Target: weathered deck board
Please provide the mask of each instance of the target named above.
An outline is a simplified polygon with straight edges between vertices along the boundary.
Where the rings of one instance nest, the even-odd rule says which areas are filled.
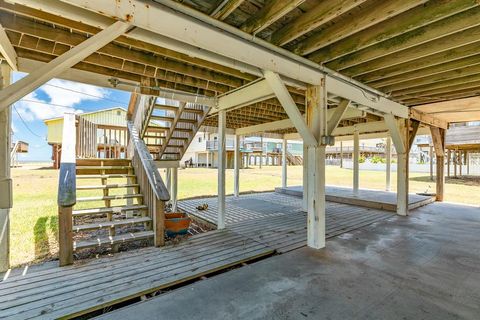
[[[306,215],[301,209],[301,198],[277,193],[262,193],[243,196],[239,198],[227,197],[227,229],[214,231],[193,236],[186,241],[159,249],[151,247],[97,259],[62,268],[40,268],[25,275],[15,275],[0,283],[0,317],[7,319],[20,319],[70,317],[77,316],[155,291],[250,260],[276,252],[284,252],[305,246],[306,242]],[[389,212],[327,202],[327,238],[394,216]],[[212,223],[216,223],[216,198],[180,201],[180,207]],[[210,203],[207,211],[196,211],[195,206],[205,202]]]
[[[326,201],[355,205],[370,208],[395,212],[397,209],[397,201],[395,192],[391,192],[376,190],[360,189],[357,194],[354,194],[352,189],[347,187],[331,186],[326,186]],[[409,209],[411,210],[428,204],[434,202],[434,197],[415,194],[409,194]],[[303,193],[303,186],[291,186],[286,188],[276,188],[275,191],[279,193],[302,197]]]
[[[243,195],[239,198],[227,197],[226,204],[226,222],[229,229],[274,248],[278,252],[286,252],[306,245],[307,232],[306,227],[307,216],[302,210],[302,200],[298,197],[277,193],[262,193],[256,194]],[[327,202],[326,229],[326,234],[328,238],[392,217],[391,213],[379,210],[359,207],[351,205],[331,202]],[[217,218],[217,198],[201,198],[181,201],[179,207],[194,216],[212,224],[216,224]],[[208,204],[208,210],[199,211],[195,208],[204,203]]]
[[[151,292],[243,262],[273,253],[273,250],[265,245],[230,230],[223,230],[195,236],[182,245],[160,249],[149,248],[133,254],[126,253],[116,258],[104,259],[70,267],[44,270],[27,275],[10,278],[0,284],[0,314],[7,319],[53,318],[78,315],[105,307],[146,293]]]

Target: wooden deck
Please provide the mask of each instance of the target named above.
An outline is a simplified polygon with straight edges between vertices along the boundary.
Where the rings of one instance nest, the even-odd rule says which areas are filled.
[[[229,229],[265,244],[279,252],[284,252],[301,247],[306,245],[307,235],[306,231],[307,215],[302,209],[302,200],[298,197],[273,192],[244,195],[238,198],[232,197],[226,197],[226,223]],[[391,213],[385,211],[331,202],[326,202],[326,233],[328,238],[392,217]],[[179,207],[191,215],[206,222],[216,225],[217,219],[217,198],[201,198],[200,199],[184,200],[179,203]],[[204,203],[208,203],[208,210],[200,211],[195,208]]]
[[[361,189],[355,195],[352,188],[333,186],[326,186],[326,200],[334,202],[354,205],[359,206],[396,212],[397,208],[396,192],[390,192],[377,190]],[[409,194],[409,210],[412,210],[422,206],[426,205],[435,201],[435,197],[415,194]],[[285,188],[276,188],[275,191],[281,193],[301,197],[303,196],[303,186],[292,186]]]
[[[227,197],[227,229],[198,234],[179,244],[158,249],[151,247],[88,261],[80,261],[72,266],[60,268],[56,267],[32,268],[24,275],[14,272],[7,279],[0,283],[0,317],[7,319],[25,319],[40,318],[49,319],[61,317],[69,318],[105,308],[162,289],[255,259],[278,252],[283,252],[306,246],[306,214],[301,211],[301,200],[297,197],[275,193],[263,193],[240,196],[240,198]],[[327,203],[327,237],[331,237],[394,216],[384,211],[362,208],[344,204]],[[205,220],[214,223],[216,219],[216,198],[180,201],[180,207]],[[205,211],[197,211],[194,205],[209,202],[209,209]]]

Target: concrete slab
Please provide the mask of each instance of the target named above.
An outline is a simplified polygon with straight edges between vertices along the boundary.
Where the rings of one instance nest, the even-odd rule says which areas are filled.
[[[480,208],[441,203],[434,204],[420,208],[411,217],[397,217],[347,233],[328,241],[326,249],[316,251],[305,248],[264,260],[193,284],[138,304],[106,314],[100,319],[319,319],[480,319]]]
[[[397,207],[397,194],[394,192],[366,189],[359,189],[358,193],[354,193],[352,188],[336,186],[326,186],[326,200],[339,203],[350,204],[364,207],[391,211],[396,213]],[[415,194],[409,194],[409,209],[412,210],[430,203],[434,202],[434,197]],[[299,197],[303,196],[303,186],[290,186],[285,188],[280,187],[275,189],[276,192],[295,196]]]

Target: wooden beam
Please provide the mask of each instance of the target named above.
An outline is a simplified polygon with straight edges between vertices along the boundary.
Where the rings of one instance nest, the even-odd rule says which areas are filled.
[[[273,72],[269,71],[264,71],[264,75],[266,80],[282,105],[297,130],[301,135],[306,145],[316,145],[318,144],[317,140],[314,136],[311,131],[307,126],[304,119],[290,95],[287,89],[281,79],[279,75]]]
[[[241,159],[240,145],[241,141],[241,136],[237,134],[235,134],[234,156],[234,195],[235,197],[239,197],[240,193],[240,169],[242,160]]]
[[[420,122],[427,125],[432,126],[438,127],[444,129],[448,129],[448,122],[433,115],[422,112],[418,110],[413,107],[409,109],[410,114],[410,118],[411,118]]]
[[[445,0],[432,0],[427,2],[423,6],[419,6],[376,25],[359,32],[313,53],[308,57],[314,61],[325,63],[332,60],[337,59],[346,55],[366,48],[384,41],[413,31],[459,12],[478,6],[477,0],[459,0],[455,1]]]
[[[297,44],[294,52],[300,55],[306,55],[337,41],[381,22],[426,2],[426,0],[406,0],[402,1],[392,0],[385,0],[380,2],[373,2],[369,5],[365,6],[350,19],[348,23],[341,23],[333,24],[325,28],[302,41]]]
[[[225,188],[225,179],[226,157],[226,137],[225,133],[226,125],[226,111],[221,109],[218,113],[218,193],[217,191],[218,197],[217,229],[224,229],[226,224],[225,217],[226,213]]]
[[[271,98],[275,96],[275,94],[272,90],[270,85],[267,80],[263,79],[262,80],[256,81],[226,93],[218,97],[218,107],[212,109],[211,114],[215,113],[219,110],[229,110],[233,108],[238,108],[256,103]]]
[[[257,33],[263,30],[269,26],[289,12],[294,9],[306,0],[279,0],[277,1],[267,1],[263,7],[255,14],[248,19],[241,25],[240,29],[248,33]]]
[[[281,46],[315,29],[337,17],[361,4],[367,0],[342,0],[340,1],[321,1],[313,8],[307,11],[297,18],[283,27],[273,33],[271,40],[272,43]]]
[[[445,178],[444,173],[445,151],[445,136],[446,130],[436,127],[430,127],[433,145],[434,145],[436,157],[436,201],[443,201],[444,197],[444,190]]]
[[[4,109],[9,105],[15,102],[24,96],[33,91],[48,81],[79,62],[97,50],[127,31],[130,27],[129,23],[118,21],[113,24],[109,27],[73,48],[63,55],[55,59],[40,69],[30,74],[4,89],[0,91],[0,110]]]
[[[9,65],[14,71],[18,71],[17,60],[17,56],[15,51],[8,37],[2,24],[0,24],[0,53]]]
[[[410,129],[409,127],[410,132],[408,134],[408,143],[407,148],[410,153],[411,148],[413,145],[414,140],[420,125],[420,121],[414,119],[410,119]]]
[[[211,15],[214,18],[220,20],[224,20],[244,2],[246,0],[231,0],[229,1],[223,1],[214,11]]]
[[[338,59],[328,63],[327,66],[338,71],[375,59],[401,51],[415,46],[424,44],[443,37],[480,25],[480,7],[478,6],[473,8],[445,18],[407,33],[403,34],[370,46],[364,50],[352,53],[342,57],[342,59]],[[430,8],[426,8],[420,7],[423,12],[434,11]],[[409,10],[408,15],[410,16],[413,14]],[[404,18],[404,24],[409,20]]]
[[[395,53],[385,55],[379,58],[342,70],[342,74],[354,77],[386,68],[395,65],[411,61],[451,49],[469,44],[475,42],[479,42],[480,40],[477,35],[480,33],[480,26],[476,26],[468,29],[433,40]]]
[[[401,125],[397,119],[391,114],[385,114],[384,119],[386,125],[390,133],[391,138],[394,144],[397,153],[406,153],[407,149],[405,143],[405,139],[404,134],[401,130]]]
[[[343,99],[342,100],[337,107],[329,119],[327,125],[327,135],[329,136],[333,134],[333,132],[340,122],[344,116],[350,104],[350,100]]]

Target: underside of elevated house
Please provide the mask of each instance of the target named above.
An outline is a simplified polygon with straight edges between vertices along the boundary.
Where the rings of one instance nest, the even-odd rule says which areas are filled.
[[[9,164],[11,105],[54,77],[132,92],[127,118],[128,146],[120,151],[126,159],[97,159],[96,131],[91,123],[66,113],[64,120],[58,202],[59,212],[60,266],[72,265],[75,250],[104,244],[114,246],[127,240],[149,239],[159,248],[165,244],[165,202],[192,212],[199,203],[177,203],[177,169],[188,146],[199,130],[218,132],[218,197],[208,203],[216,210],[197,215],[219,230],[207,236],[196,238],[179,250],[196,249],[214,256],[226,243],[232,246],[212,265],[204,264],[195,269],[173,274],[166,271],[165,279],[149,278],[161,273],[132,256],[116,260],[121,271],[136,261],[146,268],[144,282],[128,286],[119,279],[105,279],[123,288],[107,296],[105,288],[96,290],[93,298],[67,305],[66,298],[57,304],[53,293],[44,301],[55,306],[48,310],[15,302],[15,288],[29,283],[24,279],[12,280],[9,299],[2,308],[12,317],[23,311],[26,318],[47,314],[52,317],[81,315],[96,310],[250,260],[301,246],[323,249],[327,238],[382,219],[382,212],[365,214],[352,199],[361,198],[375,210],[390,208],[400,216],[407,216],[412,208],[408,190],[408,162],[410,149],[417,134],[431,134],[437,161],[436,200],[443,201],[446,148],[445,133],[450,123],[480,120],[480,3],[475,0],[398,0],[292,1],[237,0],[228,1],[173,0],[0,0],[0,50],[2,57],[0,103],[0,224],[8,231],[8,213],[13,204]],[[239,199],[241,153],[239,149],[240,137],[254,134],[283,139],[282,170],[282,187],[287,188],[286,140],[302,140],[304,145],[304,185],[293,200],[283,193],[264,198],[260,195]],[[377,201],[359,189],[359,139],[387,137],[387,159],[393,144],[397,155],[397,193],[385,195],[385,202]],[[353,140],[353,190],[327,189],[325,185],[326,148],[341,140]],[[100,179],[104,207],[89,210],[73,208],[77,203],[92,200],[78,197],[76,181],[86,177]],[[234,196],[225,195],[226,133],[236,135],[234,157]],[[97,228],[109,229],[107,240],[75,242],[73,233]],[[105,225],[74,225],[72,218],[91,214],[105,214],[109,220]],[[293,218],[251,222],[251,217],[271,215],[282,213],[280,203],[299,213]],[[8,232],[3,232],[0,244],[0,270],[8,270]],[[173,249],[149,248],[153,261],[178,258]],[[110,202],[118,199],[107,191],[120,186],[130,191],[122,197],[128,205],[117,209]],[[145,229],[136,234],[118,235],[115,228],[126,223],[143,225]],[[71,269],[87,277],[95,264],[75,270],[75,265],[60,270],[67,285]],[[302,233],[289,243],[282,242],[289,226]],[[111,186],[107,180],[115,175],[127,179],[124,185]],[[29,73],[19,81],[11,83],[11,70]],[[342,220],[340,213],[351,210],[356,219]],[[118,222],[111,217],[124,213],[130,222]],[[168,179],[162,179],[158,169],[168,169]],[[262,231],[268,230],[270,239],[260,242]],[[329,209],[340,214],[329,223]],[[109,265],[106,258],[96,264]],[[389,166],[386,183],[390,184]],[[43,271],[42,277],[53,271]]]

